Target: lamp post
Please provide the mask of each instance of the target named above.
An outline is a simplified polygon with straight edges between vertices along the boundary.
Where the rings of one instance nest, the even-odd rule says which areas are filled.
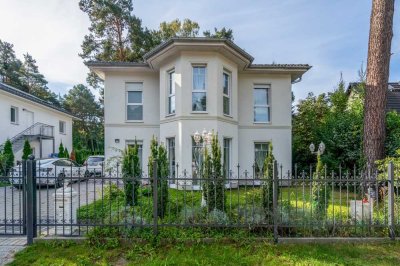
[[[315,153],[315,147],[314,143],[311,143],[309,147],[310,151],[312,154],[321,155],[324,153],[325,149],[326,148],[324,142],[323,144],[322,140],[318,147],[318,149]]]
[[[204,160],[204,152],[208,147],[211,144],[212,140],[214,134],[213,131],[208,131],[204,128],[201,135],[197,130],[194,134],[193,137],[196,145],[195,160],[196,173],[200,175],[200,179],[201,177],[200,171],[202,168],[202,164]],[[206,202],[203,193],[202,194],[201,207],[206,206]],[[201,180],[200,182],[200,188],[201,186]]]

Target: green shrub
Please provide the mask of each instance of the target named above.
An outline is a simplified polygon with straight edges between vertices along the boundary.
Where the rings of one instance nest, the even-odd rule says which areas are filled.
[[[226,225],[229,224],[229,218],[226,213],[220,210],[216,209],[213,209],[207,216],[207,222],[210,224]]]
[[[0,173],[6,175],[7,175],[9,171],[14,165],[14,155],[11,142],[8,138],[4,145],[3,152],[0,153]]]
[[[275,159],[273,153],[273,148],[271,143],[269,146],[269,150],[264,162],[264,172],[262,186],[262,204],[264,211],[266,220],[270,222],[274,221],[273,220],[273,178],[274,178],[273,174],[274,170],[273,167]]]
[[[138,151],[138,146],[136,140],[133,147],[128,146],[122,153],[122,177],[124,184],[125,200],[125,204],[129,206],[133,206],[137,204],[138,200],[138,189],[140,184],[139,180],[141,173],[139,158]]]
[[[111,249],[119,247],[120,245],[121,234],[119,229],[116,227],[96,227],[94,228],[88,232],[87,237],[87,242],[90,246],[94,246],[100,248],[107,249]]]
[[[203,176],[204,180],[203,187],[203,195],[207,205],[208,212],[217,209],[224,212],[226,198],[224,194],[225,188],[224,184],[225,180],[222,170],[221,157],[221,148],[218,141],[218,135],[213,135],[211,146],[211,157],[208,153],[207,147],[204,151]]]
[[[198,207],[188,208],[181,210],[180,217],[180,221],[185,224],[196,224],[201,222],[204,220],[205,214],[203,210],[199,205]]]
[[[316,171],[313,178],[318,180],[314,181],[313,182],[312,190],[313,210],[317,217],[324,217],[326,213],[327,209],[329,205],[329,200],[331,197],[331,187],[326,181],[325,176],[323,172],[323,166],[320,154],[318,154],[317,159],[317,164]]]
[[[162,218],[166,215],[166,211],[168,203],[168,179],[169,171],[167,153],[166,149],[163,145],[159,145],[156,139],[153,137],[150,148],[151,150],[150,155],[148,160],[150,164],[149,174],[151,178],[152,190],[153,188],[153,175],[154,177],[153,168],[153,163],[156,162],[157,164],[157,176],[158,180],[157,185],[157,193],[158,197],[157,200],[158,206],[157,210],[158,214],[158,217]]]
[[[32,149],[28,140],[29,139],[25,139],[23,149],[23,153],[22,158],[23,160],[27,160],[29,155],[33,154],[32,153]]]

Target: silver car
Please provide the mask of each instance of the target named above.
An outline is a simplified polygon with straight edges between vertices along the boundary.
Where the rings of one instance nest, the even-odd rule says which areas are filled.
[[[38,186],[45,185],[49,185],[53,186],[60,187],[67,183],[75,182],[87,179],[90,175],[88,172],[86,167],[81,166],[75,162],[69,159],[63,158],[55,158],[53,159],[42,159],[36,161],[36,183]],[[23,183],[22,172],[22,166],[17,166],[12,168],[9,175],[9,180],[12,185],[16,187],[21,187]]]

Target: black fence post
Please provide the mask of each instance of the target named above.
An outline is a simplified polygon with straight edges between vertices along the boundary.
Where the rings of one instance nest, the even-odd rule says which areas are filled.
[[[26,224],[27,244],[29,245],[33,244],[33,239],[36,235],[36,198],[35,194],[36,182],[35,178],[36,172],[36,163],[33,155],[30,155],[26,163],[26,207],[25,206],[26,212]]]
[[[22,209],[23,221],[23,235],[26,235],[27,233],[27,219],[26,204],[27,202],[26,193],[27,195],[26,191],[27,181],[26,183],[27,177],[26,179],[27,173],[26,175],[27,167],[27,160],[23,160],[22,163],[22,172],[20,176],[20,182],[22,190],[22,205],[23,211]]]
[[[394,204],[395,199],[394,198],[394,167],[393,162],[389,162],[388,169],[388,217],[389,235],[392,240],[396,239],[395,238],[395,232],[394,227],[395,223]]]
[[[273,163],[273,214],[274,232],[273,230],[274,236],[274,242],[277,243],[278,241],[278,216],[279,218],[278,209],[278,188],[279,184],[278,175],[278,167],[276,159]]]
[[[154,235],[158,235],[158,185],[157,162],[155,159],[153,162],[152,168],[153,166],[153,202],[153,231]]]

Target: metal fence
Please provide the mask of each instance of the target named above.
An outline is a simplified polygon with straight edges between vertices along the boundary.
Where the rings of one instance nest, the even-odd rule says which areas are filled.
[[[70,166],[43,167],[39,161],[28,160],[10,171],[7,176],[1,177],[0,200],[0,234],[26,234],[30,243],[36,237],[57,235],[62,236],[83,236],[97,228],[114,228],[124,236],[130,236],[145,233],[158,234],[170,230],[180,233],[191,232],[220,234],[236,232],[243,232],[260,237],[272,237],[276,240],[281,237],[394,237],[400,234],[400,204],[399,189],[400,181],[392,164],[385,173],[365,171],[328,172],[326,168],[318,174],[312,171],[297,173],[283,173],[276,161],[273,165],[273,175],[250,178],[247,171],[230,174],[227,178],[211,175],[207,178],[196,176],[196,181],[200,186],[193,186],[195,180],[184,171],[181,176],[171,177],[150,176],[124,177],[118,167],[110,171],[104,171],[103,167],[97,168]],[[157,173],[157,164],[154,165],[153,173]]]

